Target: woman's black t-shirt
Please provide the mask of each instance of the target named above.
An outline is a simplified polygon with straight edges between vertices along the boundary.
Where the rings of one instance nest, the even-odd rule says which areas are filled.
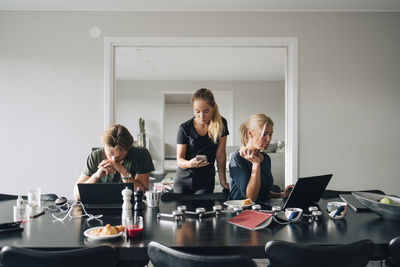
[[[185,122],[180,125],[177,136],[177,144],[186,144],[186,152],[185,159],[190,160],[198,155],[207,155],[207,160],[210,164],[204,167],[198,168],[182,168],[178,167],[177,172],[177,179],[188,178],[194,178],[200,176],[205,178],[204,176],[209,177],[214,184],[215,170],[214,166],[216,157],[216,153],[219,142],[216,144],[214,144],[212,139],[208,135],[202,136],[198,134],[194,126],[194,118],[193,118]],[[224,128],[221,137],[229,135],[226,118],[222,118]]]

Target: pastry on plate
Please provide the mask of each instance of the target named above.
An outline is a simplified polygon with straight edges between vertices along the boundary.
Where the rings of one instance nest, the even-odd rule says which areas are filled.
[[[244,206],[251,205],[252,204],[252,200],[250,199],[244,199],[246,200],[242,200],[241,205]]]
[[[105,227],[101,227],[94,229],[91,231],[90,232],[91,235],[101,236],[114,235],[118,234],[126,229],[124,228],[126,227],[119,225],[121,226],[112,226],[109,224],[108,223]]]

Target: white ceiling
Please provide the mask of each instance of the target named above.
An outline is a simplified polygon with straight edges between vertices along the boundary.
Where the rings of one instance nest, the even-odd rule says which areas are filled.
[[[224,10],[229,11],[400,11],[400,0],[112,0],[17,0],[0,0],[0,10],[99,10],[145,11],[143,10],[160,11],[220,11]]]
[[[115,59],[116,65],[116,80],[184,80],[188,81],[199,80],[227,81],[236,80],[285,80],[285,48],[241,47],[117,47]]]

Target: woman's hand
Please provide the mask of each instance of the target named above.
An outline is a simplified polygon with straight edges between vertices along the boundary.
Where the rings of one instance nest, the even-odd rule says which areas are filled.
[[[291,185],[286,186],[286,187],[282,193],[281,192],[281,197],[284,198],[288,198],[290,194],[293,189],[294,185],[293,184]]]
[[[209,162],[200,160],[197,160],[195,156],[194,158],[193,158],[189,161],[191,168],[198,168],[206,166],[210,164]]]
[[[230,186],[229,188],[229,183],[225,182],[226,183],[221,183],[221,185],[223,188],[228,190],[229,193]]]
[[[253,163],[254,165],[255,163],[257,164],[263,161],[264,157],[261,152],[257,149],[250,149],[243,146],[240,149],[240,155],[247,160]]]

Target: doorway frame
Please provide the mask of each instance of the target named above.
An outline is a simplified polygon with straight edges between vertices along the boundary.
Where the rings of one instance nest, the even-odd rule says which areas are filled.
[[[274,47],[285,48],[286,52],[285,61],[285,157],[285,185],[296,183],[298,176],[298,37],[248,38],[217,38],[195,37],[126,37],[104,37],[104,129],[115,122],[115,104],[116,94],[115,90],[116,86],[115,73],[115,49],[118,47],[130,47],[134,46],[149,47],[266,47]],[[163,145],[161,146],[162,152],[164,151]],[[162,169],[164,168],[162,163]]]

